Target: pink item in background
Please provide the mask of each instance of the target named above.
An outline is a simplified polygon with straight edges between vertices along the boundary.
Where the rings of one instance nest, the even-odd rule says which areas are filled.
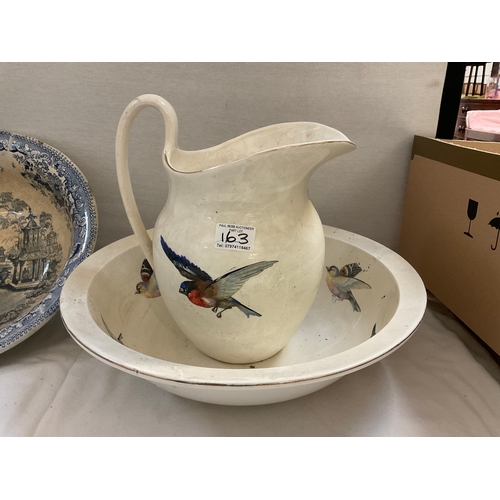
[[[466,117],[466,127],[471,130],[495,133],[500,135],[500,109],[498,110],[486,110],[468,111]]]

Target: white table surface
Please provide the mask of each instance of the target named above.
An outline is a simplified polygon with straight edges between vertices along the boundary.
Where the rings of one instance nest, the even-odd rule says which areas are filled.
[[[57,314],[43,328],[20,344],[0,355],[0,436],[345,436],[500,436],[500,367],[476,338],[436,299],[429,297],[428,307],[423,321],[411,339],[394,353],[377,363],[343,378],[324,389],[306,397],[271,405],[247,407],[218,406],[189,400],[168,393],[148,382],[104,364],[82,350],[70,337]]]

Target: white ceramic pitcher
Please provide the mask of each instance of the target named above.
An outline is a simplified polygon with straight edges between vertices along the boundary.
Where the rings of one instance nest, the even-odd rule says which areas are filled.
[[[315,169],[332,158],[355,149],[355,145],[337,130],[320,124],[308,122],[283,123],[258,129],[214,147],[197,151],[184,151],[177,147],[178,123],[175,111],[169,103],[161,97],[149,94],[138,97],[129,104],[120,118],[116,140],[116,160],[119,185],[127,216],[145,254],[152,266],[165,304],[183,333],[204,353],[219,360],[231,363],[252,363],[268,358],[280,351],[295,333],[315,298],[324,268],[324,236],[321,221],[308,197],[308,181]],[[128,139],[133,120],[141,110],[149,106],[159,109],[165,121],[165,140],[163,163],[168,173],[169,185],[168,199],[156,222],[152,242],[142,222],[132,192],[128,168]]]

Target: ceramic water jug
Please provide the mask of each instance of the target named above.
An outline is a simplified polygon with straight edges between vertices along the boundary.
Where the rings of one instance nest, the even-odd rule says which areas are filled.
[[[324,271],[324,235],[321,221],[308,196],[308,180],[316,168],[335,157],[354,149],[355,145],[337,130],[317,123],[299,122],[277,124],[255,130],[211,148],[195,151],[178,149],[178,121],[173,107],[161,97],[149,94],[134,99],[124,111],[119,123],[116,140],[116,161],[119,186],[127,216],[144,252],[152,267],[165,304],[180,329],[197,348],[210,357],[229,363],[254,363],[272,356],[284,348],[302,322],[314,300]],[[128,167],[128,137],[134,119],[141,110],[149,106],[159,109],[165,121],[165,142],[162,160],[168,175],[168,194],[165,206],[158,217],[151,240],[142,222],[133,196]]]

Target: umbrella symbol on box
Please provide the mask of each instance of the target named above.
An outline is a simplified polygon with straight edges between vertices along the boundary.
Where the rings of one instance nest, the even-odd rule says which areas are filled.
[[[494,250],[496,250],[498,243],[500,231],[500,217],[495,217],[489,223],[489,225],[497,229],[497,235],[496,239],[495,246],[491,245],[491,249]],[[497,212],[497,216],[499,215],[499,212]]]

